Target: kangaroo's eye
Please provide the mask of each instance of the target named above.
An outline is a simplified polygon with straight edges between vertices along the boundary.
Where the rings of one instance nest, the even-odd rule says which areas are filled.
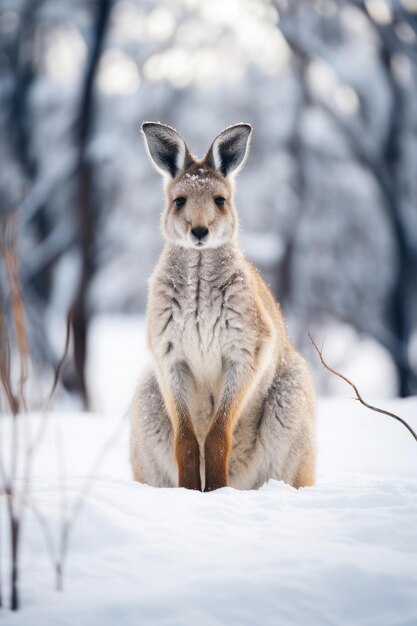
[[[175,201],[174,201],[177,207],[182,207],[186,202],[186,198],[182,197],[178,197],[180,198],[176,198]]]
[[[215,200],[216,205],[221,206],[223,206],[225,203],[225,199],[221,197],[217,197],[219,198],[215,198],[214,202]]]

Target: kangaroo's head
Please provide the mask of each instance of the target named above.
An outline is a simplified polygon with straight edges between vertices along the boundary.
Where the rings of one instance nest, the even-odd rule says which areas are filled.
[[[142,129],[151,160],[166,180],[165,189],[165,208],[162,218],[162,226],[165,237],[171,242],[185,247],[202,249],[217,247],[233,240],[237,231],[237,216],[233,201],[234,177],[245,161],[252,129],[249,124],[239,124],[229,127],[217,136],[203,159],[199,160],[192,155],[185,142],[176,130],[160,123],[144,122]]]

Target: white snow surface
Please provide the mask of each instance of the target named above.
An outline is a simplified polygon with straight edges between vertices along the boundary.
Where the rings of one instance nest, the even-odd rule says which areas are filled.
[[[71,533],[62,594],[55,591],[53,574],[40,525],[30,509],[25,516],[21,561],[22,610],[16,615],[0,610],[0,624],[32,626],[114,625],[160,624],[167,625],[302,625],[411,626],[417,624],[417,539],[416,446],[409,434],[398,424],[383,416],[370,414],[351,400],[321,400],[319,407],[319,473],[317,486],[297,491],[281,482],[271,481],[258,491],[239,491],[229,488],[206,494],[179,489],[157,489],[132,482],[127,457],[128,436],[127,421],[109,416],[73,414],[54,414],[37,458],[31,482],[31,499],[48,524],[56,546],[63,510],[73,511],[83,490],[82,506]],[[383,403],[416,423],[417,399]],[[112,443],[93,481],[87,479],[96,457],[106,443]],[[3,509],[3,556],[5,552],[5,513]],[[43,418],[30,416],[33,426]]]
[[[297,490],[273,480],[257,491],[242,491],[226,488],[207,494],[179,489],[155,489],[132,481],[128,459],[128,421],[121,412],[86,414],[57,411],[49,415],[49,424],[34,463],[30,483],[30,504],[24,521],[21,555],[21,610],[16,614],[0,609],[0,626],[135,626],[146,624],[173,626],[271,626],[415,626],[417,622],[417,446],[408,432],[395,420],[369,411],[350,398],[348,389],[346,399],[320,399],[318,410],[318,478],[316,487]],[[62,519],[80,506],[71,531],[62,593],[54,590],[54,575],[43,532],[35,511],[40,512],[48,527],[53,549],[57,550]],[[381,401],[382,407],[395,411],[417,427],[417,399]],[[3,595],[7,597],[7,535],[5,504],[3,498],[0,524]],[[32,413],[21,426],[34,432],[45,417]],[[1,418],[1,444],[6,452],[10,423]],[[103,389],[106,376],[102,373],[97,388]],[[98,361],[106,354],[102,345]]]

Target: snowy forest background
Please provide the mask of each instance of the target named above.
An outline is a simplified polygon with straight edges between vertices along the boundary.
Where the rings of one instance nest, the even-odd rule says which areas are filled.
[[[417,418],[417,0],[0,0],[0,623],[27,626],[90,624],[259,624],[416,625],[417,525],[415,430]],[[146,365],[145,316],[147,281],[163,245],[159,224],[163,201],[160,178],[149,162],[139,130],[143,120],[161,121],[177,128],[197,155],[202,156],[216,135],[229,124],[249,121],[255,130],[249,158],[237,181],[242,247],[267,280],[282,305],[292,339],[313,366],[319,396],[317,411],[317,485],[297,491],[273,479],[258,491],[223,489],[207,494],[181,489],[155,489],[131,480],[127,410],[138,376]],[[364,397],[383,409],[379,416],[349,398],[352,390],[324,369],[308,338],[309,330],[330,364],[356,382]]]
[[[362,391],[381,396],[405,396],[417,393],[417,2],[413,0],[165,0],[0,0],[0,231],[4,252],[15,231],[33,368],[37,380],[52,376],[62,355],[68,311],[72,310],[73,338],[72,354],[62,374],[63,388],[88,402],[89,392],[86,376],[92,325],[102,315],[137,316],[145,313],[147,281],[163,244],[158,225],[162,206],[161,182],[149,163],[138,131],[142,120],[162,121],[178,129],[196,154],[202,156],[217,133],[230,124],[245,120],[254,126],[251,154],[238,180],[237,204],[241,219],[241,243],[249,258],[258,266],[282,304],[292,338],[313,365],[321,393],[334,393],[336,383],[323,372],[308,344],[307,329],[320,341],[325,337],[332,363],[362,384]],[[0,304],[8,317],[12,303],[2,262],[0,276]]]

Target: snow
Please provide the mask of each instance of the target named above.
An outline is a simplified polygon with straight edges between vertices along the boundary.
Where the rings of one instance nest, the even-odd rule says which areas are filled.
[[[32,508],[26,510],[21,557],[21,611],[15,614],[0,609],[0,626],[102,626],[147,624],[192,626],[197,625],[362,626],[414,626],[417,622],[417,492],[416,488],[417,448],[409,433],[393,419],[370,412],[349,397],[320,399],[318,421],[318,485],[297,491],[281,482],[271,481],[258,491],[239,491],[229,488],[206,494],[179,489],[156,489],[132,482],[128,459],[128,421],[124,414],[135,380],[146,359],[143,325],[132,320],[106,344],[100,340],[107,325],[97,326],[91,338],[95,347],[89,366],[90,381],[95,380],[93,399],[102,412],[87,414],[57,410],[50,415],[48,428],[35,459],[30,486],[30,500],[46,519],[56,552],[63,516],[79,509],[72,529],[65,569],[63,593],[54,591],[54,576],[43,533]],[[379,404],[401,415],[417,428],[417,397],[406,400],[383,400]],[[3,505],[1,522],[3,593],[6,585],[5,509]],[[21,426],[31,427],[32,436],[45,417],[32,413]],[[3,444],[8,441],[8,424],[3,417],[1,435]]]

